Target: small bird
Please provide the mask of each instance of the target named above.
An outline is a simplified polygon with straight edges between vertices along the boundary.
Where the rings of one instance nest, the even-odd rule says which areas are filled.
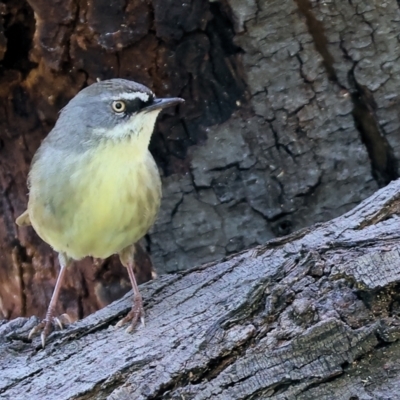
[[[55,126],[42,143],[33,158],[28,178],[29,198],[27,210],[15,221],[20,226],[32,225],[37,234],[58,253],[60,270],[52,297],[44,320],[31,330],[29,338],[41,331],[41,339],[43,348],[54,322],[62,327],[60,320],[54,317],[55,308],[66,270],[73,260],[79,260],[87,256],[103,259],[118,253],[121,263],[127,268],[133,291],[134,304],[130,313],[116,325],[120,326],[131,320],[129,331],[134,328],[139,318],[144,325],[143,303],[134,274],[134,244],[146,234],[155,221],[161,202],[161,182],[157,166],[148,148],[156,119],[161,110],[185,102],[180,98],[156,98],[153,92],[145,86],[135,82],[122,79],[112,79],[95,83],[81,90],[61,111]]]

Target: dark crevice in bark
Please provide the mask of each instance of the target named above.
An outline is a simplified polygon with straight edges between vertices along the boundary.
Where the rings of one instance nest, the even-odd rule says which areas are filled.
[[[31,48],[33,37],[35,30],[35,20],[33,11],[27,2],[23,1],[17,5],[13,4],[5,5],[8,12],[4,17],[4,35],[7,40],[7,48],[0,66],[0,72],[1,74],[8,70],[19,70],[25,77],[29,71],[37,65],[29,60],[29,52]]]
[[[356,65],[341,44],[342,50],[346,58],[350,60],[354,65],[349,74],[349,83],[352,90],[351,97],[354,107],[352,112],[356,127],[366,148],[370,158],[372,167],[372,175],[380,187],[386,186],[389,182],[399,177],[397,170],[397,162],[391,148],[380,127],[375,114],[376,106],[371,92],[366,87],[359,84],[356,80],[354,74],[354,69]],[[328,47],[328,42],[325,33],[323,23],[317,20],[312,11],[312,6],[310,0],[295,0],[298,6],[299,10],[305,17],[309,32],[313,39],[316,50],[321,55],[328,79],[344,88],[338,80],[334,67],[334,58],[330,53]]]
[[[180,206],[183,202],[184,198],[183,194],[182,196],[179,200],[175,205],[171,212],[171,219],[173,219],[173,218],[176,214]]]
[[[143,239],[144,241],[144,246],[147,253],[151,254],[152,241],[151,238],[150,234],[146,234]]]
[[[83,272],[79,271],[80,279],[81,289],[78,293],[77,300],[77,306],[78,318],[81,319],[84,317],[84,303],[88,296],[89,291],[85,277],[82,273]]]
[[[324,29],[323,23],[317,20],[315,16],[311,11],[312,7],[310,0],[295,0],[300,12],[302,13],[306,20],[308,30],[313,39],[314,44],[316,49],[323,59],[323,64],[327,73],[329,80],[337,82],[337,78],[336,73],[333,66],[334,62],[334,58],[330,53],[328,49],[328,41],[325,34]]]
[[[26,259],[26,249],[24,248],[18,243],[18,245],[14,247],[13,252],[13,261],[17,267],[18,273],[17,275],[19,279],[20,289],[20,293],[19,293],[21,300],[21,316],[26,316],[27,304],[27,300],[25,290],[26,287],[24,277],[24,269],[22,263],[21,255],[24,254]]]
[[[215,105],[218,110],[218,124],[226,121],[237,107],[237,100],[242,104],[245,103],[245,83],[244,78],[240,73],[241,70],[237,64],[239,64],[239,56],[242,52],[241,48],[234,44],[233,40],[235,35],[233,24],[233,18],[230,14],[230,10],[229,5],[225,2],[214,2],[210,4],[210,11],[213,16],[205,31],[210,41],[210,60],[213,77],[216,81],[211,83],[211,87],[216,99]]]
[[[289,217],[291,216],[292,212],[283,212],[272,218],[268,219],[268,220],[271,224],[271,229],[274,234],[278,237],[286,236],[287,235],[292,233],[293,229],[293,224],[290,219]]]
[[[375,113],[376,105],[371,92],[368,88],[359,84],[356,80],[354,74],[354,67],[349,73],[349,83],[355,89],[351,95],[354,106],[353,115],[356,126],[367,149],[372,165],[372,175],[380,187],[387,185],[391,181],[399,177],[397,170],[397,161],[389,144],[377,120]]]

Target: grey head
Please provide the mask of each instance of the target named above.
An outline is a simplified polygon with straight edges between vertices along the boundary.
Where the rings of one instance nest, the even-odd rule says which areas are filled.
[[[151,133],[157,116],[162,109],[182,103],[184,100],[180,98],[157,98],[149,88],[136,82],[123,79],[112,79],[95,83],[81,90],[62,110],[59,118],[53,130],[45,140],[50,144],[57,145],[58,148],[66,147],[82,151],[84,147],[92,146],[102,140],[118,140],[127,135],[139,135],[147,125],[151,125]]]

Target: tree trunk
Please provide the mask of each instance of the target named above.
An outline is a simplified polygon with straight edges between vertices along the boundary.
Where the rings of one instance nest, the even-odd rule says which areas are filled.
[[[400,212],[400,179],[378,192],[348,213],[327,223],[319,224],[217,262],[163,277],[142,286],[147,316],[147,324],[130,334],[112,325],[130,309],[132,299],[128,296],[76,323],[64,331],[53,333],[45,350],[40,350],[40,339],[28,344],[25,338],[36,319],[19,318],[0,327],[1,374],[0,397],[8,399],[214,399],[349,399],[398,398],[398,384],[400,377],[400,304],[398,292],[400,277],[399,219],[396,213]]]

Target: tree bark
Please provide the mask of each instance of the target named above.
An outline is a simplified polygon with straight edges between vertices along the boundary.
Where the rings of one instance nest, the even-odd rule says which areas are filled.
[[[20,318],[2,325],[0,331],[1,372],[0,398],[15,399],[194,399],[320,399],[343,398],[350,399],[397,398],[400,375],[400,305],[398,291],[400,279],[399,214],[400,208],[400,179],[379,191],[350,212],[327,223],[322,223],[233,256],[186,271],[164,276],[141,287],[147,315],[147,324],[130,334],[112,325],[130,309],[131,299],[128,295],[62,331],[53,333],[45,350],[40,350],[40,340],[26,342],[26,334],[36,320]]]

